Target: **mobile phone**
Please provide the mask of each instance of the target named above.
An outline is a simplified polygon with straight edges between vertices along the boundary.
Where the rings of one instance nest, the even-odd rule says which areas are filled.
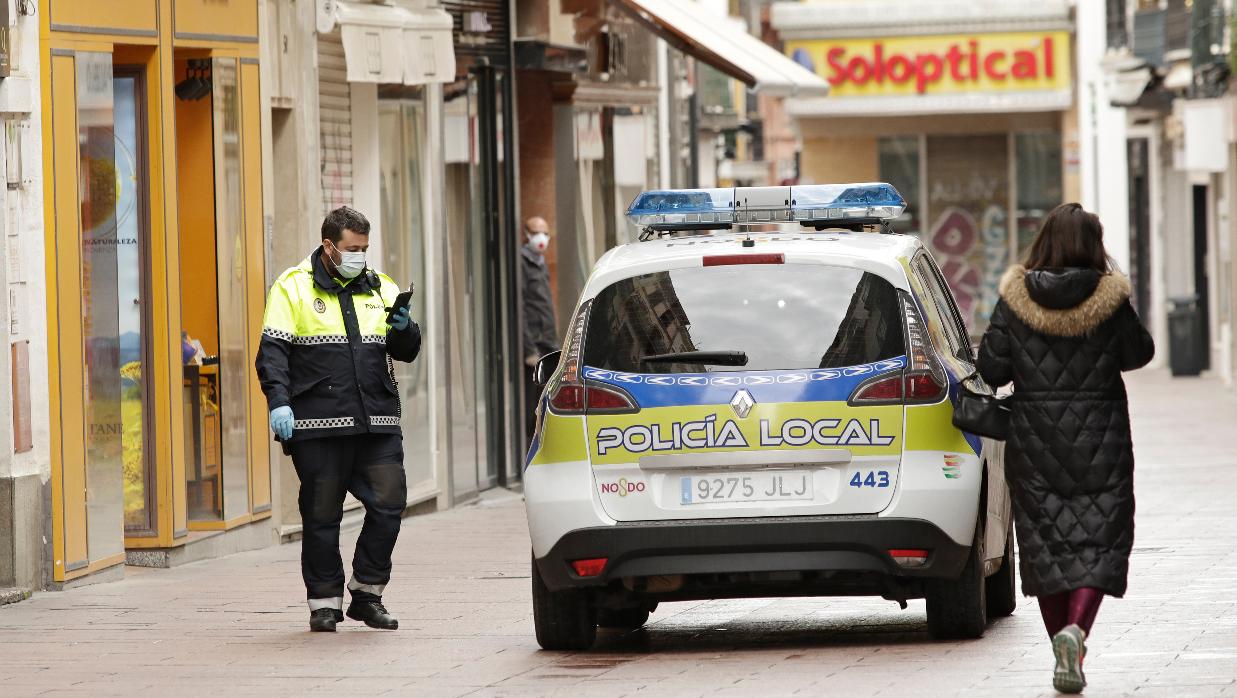
[[[408,290],[400,293],[396,298],[392,306],[387,308],[388,314],[386,319],[388,323],[392,322],[395,314],[398,309],[404,307],[409,307],[411,299],[414,294],[414,287],[411,283]]]

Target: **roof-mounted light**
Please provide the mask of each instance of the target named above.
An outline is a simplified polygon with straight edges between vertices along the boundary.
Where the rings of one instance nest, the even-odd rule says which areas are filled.
[[[897,218],[905,210],[906,202],[892,185],[885,183],[858,183],[797,186],[792,188],[792,204],[794,220],[806,225],[825,224],[840,222],[878,222]]]
[[[734,221],[735,189],[695,189],[646,191],[635,198],[627,210],[628,219],[642,228],[654,230],[707,230],[728,229]]]
[[[766,187],[744,187],[729,189],[696,189],[647,191],[637,196],[627,210],[627,219],[641,228],[653,231],[700,230],[723,230],[732,227],[797,222],[805,226],[818,228],[844,224],[874,224],[901,216],[906,202],[893,186],[886,183],[857,183]]]

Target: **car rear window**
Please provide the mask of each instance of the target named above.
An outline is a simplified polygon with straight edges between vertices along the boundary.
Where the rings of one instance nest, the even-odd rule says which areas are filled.
[[[586,366],[633,373],[690,373],[831,368],[863,364],[904,355],[903,325],[896,289],[881,276],[855,269],[823,265],[781,264],[689,268],[652,273],[621,280],[602,290],[593,303],[583,351]],[[748,361],[744,366],[720,365],[694,361],[649,362],[646,357],[690,351],[745,352]]]

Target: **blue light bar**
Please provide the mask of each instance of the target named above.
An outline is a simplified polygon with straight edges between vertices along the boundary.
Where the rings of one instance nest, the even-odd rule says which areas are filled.
[[[794,220],[807,224],[846,221],[852,222],[861,221],[889,220],[899,217],[905,209],[906,202],[892,185],[884,183],[808,185],[792,187],[792,208]]]
[[[695,189],[647,191],[637,196],[626,212],[629,220],[640,228],[659,231],[727,229],[734,225],[758,225],[793,222],[816,227],[848,223],[874,223],[899,217],[905,209],[905,201],[893,186],[886,183],[857,183],[768,187],[744,187],[729,189]]]
[[[728,229],[734,221],[733,213],[735,189],[718,189],[653,190],[642,193],[633,200],[626,213],[629,220],[642,228],[657,230]]]

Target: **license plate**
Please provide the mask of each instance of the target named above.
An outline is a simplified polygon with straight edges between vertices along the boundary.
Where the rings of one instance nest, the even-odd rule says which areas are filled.
[[[797,500],[810,500],[814,497],[811,472],[803,471],[772,471],[759,473],[686,476],[680,478],[681,497],[680,501],[682,505],[719,503]]]

